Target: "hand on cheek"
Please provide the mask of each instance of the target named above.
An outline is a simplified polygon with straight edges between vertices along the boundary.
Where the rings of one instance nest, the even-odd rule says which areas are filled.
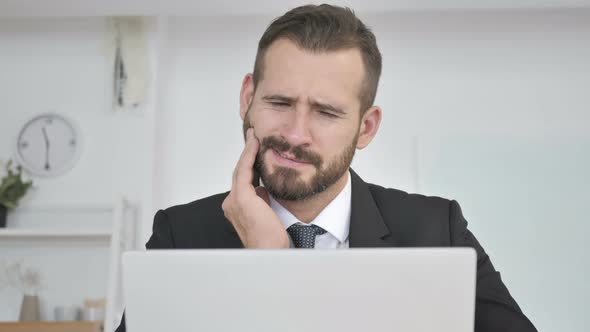
[[[246,248],[289,248],[289,238],[278,217],[269,205],[268,192],[262,187],[255,188],[252,184],[254,173],[254,164],[260,144],[254,133],[254,129],[250,128],[246,130],[246,143],[241,156],[234,170],[232,181],[232,188],[222,205],[225,217],[230,221],[236,230],[242,242]]]

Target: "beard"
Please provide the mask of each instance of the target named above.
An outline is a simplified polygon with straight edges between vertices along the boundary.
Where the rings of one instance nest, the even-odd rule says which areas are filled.
[[[332,161],[327,162],[318,154],[301,146],[293,146],[284,139],[280,137],[270,136],[265,137],[260,140],[260,147],[255,160],[254,169],[260,176],[268,193],[276,199],[291,201],[301,201],[309,198],[324,191],[338,181],[348,170],[353,159],[358,139],[358,131],[351,143],[338,155]],[[273,172],[270,172],[269,168],[264,161],[264,155],[271,149],[281,153],[288,152],[295,156],[296,159],[310,164],[315,168],[315,173],[308,182],[304,181],[300,171],[289,167],[275,166]],[[248,114],[247,113],[243,126],[244,136],[247,129],[251,127]]]

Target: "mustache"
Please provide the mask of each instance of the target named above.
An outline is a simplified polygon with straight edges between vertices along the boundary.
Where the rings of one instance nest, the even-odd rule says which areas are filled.
[[[273,149],[279,152],[288,152],[295,156],[296,159],[309,163],[313,165],[319,169],[322,163],[322,159],[320,155],[314,152],[307,150],[302,146],[293,146],[285,140],[274,136],[267,136],[260,141],[261,149],[261,154],[263,154],[269,149]]]

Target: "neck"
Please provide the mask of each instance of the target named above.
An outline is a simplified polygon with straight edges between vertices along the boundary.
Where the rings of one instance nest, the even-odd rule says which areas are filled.
[[[300,201],[276,200],[299,220],[305,223],[311,223],[332,200],[343,190],[347,183],[348,179],[348,171],[346,171],[337,182],[322,192]]]

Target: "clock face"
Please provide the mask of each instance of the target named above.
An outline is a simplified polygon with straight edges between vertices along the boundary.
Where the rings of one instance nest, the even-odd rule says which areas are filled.
[[[17,140],[17,159],[22,166],[31,173],[40,176],[53,176],[61,174],[73,167],[79,156],[80,148],[80,138],[78,132],[73,124],[61,115],[51,113],[40,115],[32,119],[24,125],[19,134]]]

